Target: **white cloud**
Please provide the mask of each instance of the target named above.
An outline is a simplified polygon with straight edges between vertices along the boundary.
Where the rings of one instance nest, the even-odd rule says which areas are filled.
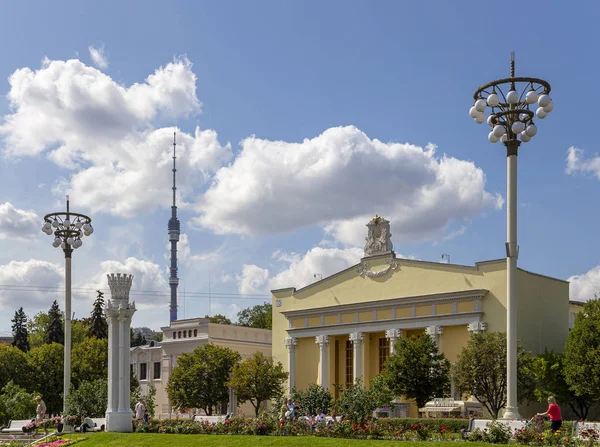
[[[104,52],[104,44],[100,48],[96,48],[90,45],[88,48],[90,56],[94,64],[98,67],[104,69],[108,68],[108,60]]]
[[[261,268],[255,265],[250,265],[244,264],[242,267],[242,274],[236,276],[238,283],[239,292],[242,294],[259,294],[268,293],[267,285],[267,281],[269,277],[269,270]]]
[[[12,261],[4,265],[0,265],[0,307],[17,308],[22,306],[29,311],[37,311],[41,308],[47,308],[52,300],[64,295],[64,292],[57,291],[57,296],[48,293],[48,288],[64,287],[64,271],[61,266],[42,260],[31,259],[27,261]],[[13,290],[7,290],[7,286],[14,286],[9,288]]]
[[[596,295],[600,297],[600,264],[583,274],[571,276],[568,280],[570,283],[570,299],[582,301],[586,301],[593,298]]]
[[[31,239],[40,232],[42,221],[35,212],[23,210],[17,208],[9,202],[5,202],[4,204],[0,204],[0,239],[18,239],[22,240]]]
[[[572,175],[578,173],[595,175],[600,181],[600,156],[596,155],[594,157],[586,159],[584,157],[584,150],[572,146],[568,149],[566,173]]]
[[[370,138],[354,126],[329,128],[318,137],[298,143],[271,141],[250,136],[241,142],[242,150],[231,165],[220,169],[216,174],[210,188],[201,199],[197,207],[199,214],[196,223],[219,234],[231,233],[256,234],[293,230],[305,226],[321,223],[334,238],[348,245],[363,245],[364,225],[376,213],[391,220],[396,240],[424,238],[442,234],[451,221],[460,221],[478,214],[487,207],[502,207],[502,198],[485,191],[485,174],[472,163],[445,156],[436,157],[433,144],[424,148],[410,144],[386,143]]]

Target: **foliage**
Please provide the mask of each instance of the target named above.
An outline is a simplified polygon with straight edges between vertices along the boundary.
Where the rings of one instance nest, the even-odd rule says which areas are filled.
[[[482,430],[478,428],[469,433],[467,440],[474,442],[483,442],[501,444],[507,444],[511,438],[512,434],[511,428],[507,425],[496,422],[492,422],[486,428]]]
[[[134,332],[133,329],[131,330],[132,338],[130,342],[131,347],[135,347],[142,346],[147,344],[147,341],[140,331]]]
[[[71,386],[67,399],[67,414],[76,416],[81,419],[86,416],[91,417],[103,417],[106,411],[108,400],[108,389],[107,378],[90,381],[81,381],[77,388]]]
[[[49,319],[47,312],[38,312],[33,318],[29,319],[27,324],[31,349],[42,345],[44,342],[43,338],[47,328]]]
[[[163,333],[161,332],[157,332],[152,336],[151,340],[155,341],[160,342],[163,340]]]
[[[233,367],[240,359],[240,355],[228,348],[217,346],[210,343],[197,348],[191,353],[184,353],[178,359],[178,364],[173,370],[167,385],[167,393],[172,406],[177,409],[202,408],[208,415],[212,415],[213,408],[228,400],[228,388],[225,383]]]
[[[28,364],[31,371],[32,387],[40,392],[45,403],[49,414],[58,413],[62,410],[63,370],[64,347],[57,343],[43,345],[32,349],[28,352],[27,357]]]
[[[145,408],[148,412],[150,418],[155,418],[156,396],[156,389],[152,384],[148,388],[146,393],[140,393],[139,401],[143,403]]]
[[[256,416],[258,416],[261,403],[282,396],[284,392],[284,384],[288,376],[280,362],[276,362],[274,358],[270,356],[265,356],[261,351],[256,351],[253,355],[234,366],[231,379],[227,384],[233,388],[240,404],[249,401],[255,409]]]
[[[29,388],[31,376],[27,360],[27,355],[22,351],[16,347],[5,345],[0,345],[0,388],[4,387],[8,382],[12,381],[17,385]]]
[[[28,337],[27,324],[27,317],[24,311],[22,306],[15,312],[14,318],[10,321],[14,324],[12,324],[12,329],[13,339],[12,346],[16,347],[22,351],[25,352],[29,351],[30,345]]]
[[[97,292],[98,294],[93,306],[90,319],[90,324],[88,332],[88,337],[94,337],[98,339],[108,339],[108,324],[105,317],[104,310],[104,295],[99,289]]]
[[[107,339],[88,338],[73,348],[72,353],[72,375],[71,379],[73,387],[78,388],[81,382],[89,382],[107,378],[108,372],[108,344]]]
[[[227,317],[221,314],[217,314],[212,316],[206,315],[204,317],[209,319],[210,323],[223,324],[230,325],[232,324],[231,320]]]
[[[431,337],[427,336],[399,338],[395,346],[395,353],[389,356],[386,362],[384,376],[389,388],[398,396],[404,396],[409,399],[414,399],[419,407],[423,407],[428,401],[435,397],[443,397],[449,395],[450,389],[450,364],[443,354],[439,353],[436,345]]]
[[[48,313],[48,322],[46,327],[46,331],[43,337],[44,343],[48,344],[55,343],[64,344],[64,338],[63,317],[56,299],[52,304]]]
[[[302,412],[307,411],[312,415],[317,415],[317,410],[321,409],[323,413],[328,414],[329,410],[332,405],[332,397],[329,389],[317,384],[310,384],[306,389],[302,390],[293,389],[291,397],[294,403]]]
[[[37,405],[35,401],[36,393],[29,393],[23,388],[13,383],[13,381],[9,381],[2,389],[0,393],[0,426],[6,425],[10,419],[21,420],[30,419],[35,416],[36,407]]]
[[[360,424],[365,422],[371,419],[375,409],[385,405],[389,405],[393,397],[393,393],[388,388],[385,380],[378,376],[371,381],[371,388],[363,387],[362,379],[357,378],[354,384],[344,389],[340,386],[336,386],[340,392],[340,396],[334,403],[334,410],[336,414]]]
[[[266,329],[272,330],[272,304],[265,302],[264,304],[241,310],[237,315],[238,319],[238,325],[242,326]]]
[[[600,401],[600,301],[597,297],[588,301],[584,305],[583,310],[576,315],[574,328],[569,332],[565,348],[563,362],[565,379],[576,396],[590,396],[593,400]]]
[[[569,406],[577,416],[577,419],[583,420],[587,419],[588,413],[594,402],[591,396],[586,394],[578,397],[570,388],[566,381],[564,370],[564,355],[555,353],[547,350],[534,358],[533,371],[536,381],[536,387],[534,393],[536,399],[540,402],[546,402],[549,395],[553,395],[560,403],[569,405]]]
[[[506,361],[506,334],[497,332],[472,333],[467,344],[460,352],[453,373],[455,384],[461,392],[472,396],[482,403],[495,420],[501,410],[506,404],[506,376],[507,372]],[[533,360],[530,354],[519,344],[517,348],[517,364],[518,400],[520,402],[529,397],[534,388],[532,369]]]

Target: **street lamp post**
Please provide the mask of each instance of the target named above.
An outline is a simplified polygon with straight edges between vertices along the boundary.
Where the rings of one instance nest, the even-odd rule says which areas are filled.
[[[517,243],[517,155],[520,144],[529,142],[537,133],[537,128],[534,123],[534,116],[543,120],[553,109],[554,105],[549,96],[551,85],[542,79],[526,77],[515,77],[515,68],[514,53],[511,53],[511,77],[490,82],[477,89],[474,95],[474,103],[469,112],[474,121],[479,124],[486,122],[493,128],[487,137],[492,144],[501,141],[507,149],[507,240],[506,244],[507,266],[507,401],[504,419],[519,419],[517,399],[517,313],[516,278],[519,247]],[[486,108],[491,107],[491,113],[486,117]],[[536,107],[535,113],[530,109]]]
[[[67,194],[66,201],[66,212],[58,212],[47,214],[44,218],[44,224],[41,230],[48,235],[54,234],[55,238],[52,244],[55,248],[61,247],[65,255],[65,314],[64,337],[64,371],[63,394],[63,415],[66,408],[66,402],[70,384],[71,347],[71,258],[73,250],[80,248],[83,244],[83,236],[90,236],[93,232],[93,228],[91,225],[91,218],[86,215],[70,212],[69,207],[69,197]]]

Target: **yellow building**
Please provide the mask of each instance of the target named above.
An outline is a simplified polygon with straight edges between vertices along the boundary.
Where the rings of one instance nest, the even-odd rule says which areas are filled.
[[[440,350],[453,363],[472,332],[485,331],[506,331],[506,259],[477,262],[474,266],[457,265],[396,258],[392,248],[389,222],[377,216],[367,224],[368,233],[364,256],[359,264],[297,290],[293,287],[272,291],[273,317],[273,356],[284,364],[289,374],[289,388],[303,389],[311,383],[318,383],[330,389],[335,394],[334,384],[349,385],[359,376],[366,383],[379,373],[397,338],[426,333],[432,337]],[[518,338],[525,348],[536,354],[548,349],[562,352],[569,328],[569,282],[518,269],[517,278],[518,308]],[[417,415],[414,406],[409,413]]]
[[[258,351],[271,356],[271,331],[269,330],[230,325],[211,323],[208,318],[193,318],[195,319],[176,320],[169,326],[161,328],[163,335],[163,342],[152,342],[148,345],[131,348],[130,360],[132,370],[138,379],[143,393],[147,393],[149,388],[152,384],[156,389],[156,403],[155,414],[157,418],[168,418],[180,416],[190,416],[176,413],[171,407],[166,391],[166,387],[172,370],[177,364],[178,357],[184,353],[191,353],[195,348],[211,343],[215,345],[229,348],[239,353],[243,360]],[[254,409],[249,402],[237,408],[237,414],[254,415]]]

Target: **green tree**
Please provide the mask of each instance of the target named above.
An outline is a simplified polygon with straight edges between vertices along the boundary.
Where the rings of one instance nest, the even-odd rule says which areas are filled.
[[[534,358],[533,366],[533,370],[536,381],[536,387],[534,393],[536,400],[545,403],[549,395],[553,395],[559,403],[568,405],[580,420],[586,420],[588,413],[594,402],[591,396],[587,395],[581,396],[577,396],[570,388],[566,381],[564,373],[563,355],[546,350],[544,353],[540,354]]]
[[[338,385],[336,387],[340,393],[339,397],[334,403],[334,410],[336,414],[349,417],[349,419],[358,424],[364,423],[371,419],[376,408],[389,405],[394,397],[393,393],[388,386],[387,381],[383,375],[379,375],[372,379],[370,383],[371,387],[363,387],[362,378],[357,378],[354,384],[348,387],[344,388]]]
[[[265,356],[262,352],[256,351],[253,355],[244,360],[233,367],[232,376],[228,383],[233,389],[240,403],[250,402],[255,409],[256,416],[258,416],[261,403],[265,402],[271,399],[276,399],[282,396],[284,392],[284,385],[288,376],[280,362],[276,362],[274,358],[270,356]]]
[[[14,318],[10,321],[13,323],[12,326],[13,340],[12,345],[24,352],[29,351],[30,347],[27,328],[27,317],[24,311],[22,306],[15,313]]]
[[[132,328],[132,333],[131,331],[132,337],[130,343],[131,347],[136,347],[146,345],[147,343],[145,336],[143,336],[141,332],[138,331],[134,333]]]
[[[576,315],[574,328],[569,332],[564,353],[564,371],[566,382],[577,397],[589,396],[596,401],[600,400],[600,299],[596,297],[585,303],[583,310]]]
[[[10,420],[25,420],[32,419],[35,415],[35,411],[37,405],[35,401],[36,393],[28,393],[27,390],[9,381],[2,389],[0,393],[0,426],[7,425]]]
[[[79,417],[89,416],[90,417],[103,417],[106,411],[108,400],[108,390],[107,377],[103,379],[97,379],[93,381],[82,381],[77,388],[71,386],[67,399],[67,406],[66,413],[70,415],[75,415]]]
[[[272,330],[272,303],[264,303],[264,304],[241,310],[237,315],[238,319],[238,325],[243,326]]]
[[[209,316],[207,315],[204,317],[209,319],[210,323],[223,324],[230,325],[232,324],[231,320],[227,317],[221,314],[215,314],[217,315]]]
[[[105,317],[104,310],[104,294],[99,290],[97,290],[98,295],[94,303],[92,312],[91,313],[90,324],[88,334],[89,337],[94,337],[98,339],[108,339],[108,324]]]
[[[327,415],[332,405],[332,397],[329,389],[313,383],[303,390],[298,390],[294,388],[292,392],[292,399],[295,404],[304,411],[305,410],[309,411],[311,415],[317,414],[317,410],[320,409]]]
[[[159,342],[162,342],[163,338],[163,333],[161,332],[157,332],[152,336],[151,340]]]
[[[48,413],[59,413],[62,409],[63,377],[63,369],[64,347],[56,342],[49,344],[45,344],[39,347],[31,349],[27,354],[27,358],[30,370],[32,371],[31,377],[33,382],[32,388],[38,391],[42,396],[46,404]]]
[[[5,345],[0,345],[0,388],[2,388],[11,381],[16,385],[26,388],[30,387],[31,374],[29,368],[27,360],[27,355],[22,351],[16,347]]]
[[[29,339],[31,348],[38,347],[45,343],[44,340],[44,336],[48,327],[49,317],[47,312],[38,312],[33,318],[28,321],[28,327]]]
[[[45,333],[43,339],[44,339],[44,343],[49,344],[53,343],[64,344],[64,340],[63,317],[56,299],[52,304],[48,313],[48,321]]]
[[[207,344],[197,348],[191,353],[184,353],[178,358],[177,365],[173,370],[167,385],[167,394],[173,407],[181,410],[195,408],[203,409],[207,415],[212,415],[214,407],[228,400],[228,388],[226,384],[229,373],[240,359],[240,355],[231,349],[211,344]]]
[[[89,317],[84,319],[76,319],[72,320],[71,327],[71,336],[72,346],[74,347],[78,344],[84,342],[88,338],[89,326]]]
[[[506,361],[507,349],[506,334],[498,332],[472,333],[467,344],[459,353],[453,374],[455,384],[460,391],[475,398],[484,405],[493,418],[497,418],[501,409],[506,406],[507,397],[506,384],[506,376],[507,372]],[[517,350],[517,371],[518,403],[530,398],[535,387],[533,372],[533,360],[530,354],[518,343]]]
[[[450,391],[450,364],[443,354],[439,353],[436,345],[430,336],[425,335],[416,337],[401,338],[396,342],[394,354],[390,355],[386,362],[384,376],[389,388],[398,396],[404,396],[409,399],[414,399],[418,407],[422,407],[430,400],[435,397],[443,397],[448,395]]]
[[[72,353],[72,377],[71,379],[73,387],[78,388],[80,383],[85,382],[94,382],[100,379],[106,379],[108,372],[108,344],[107,339],[88,338],[73,348]]]

